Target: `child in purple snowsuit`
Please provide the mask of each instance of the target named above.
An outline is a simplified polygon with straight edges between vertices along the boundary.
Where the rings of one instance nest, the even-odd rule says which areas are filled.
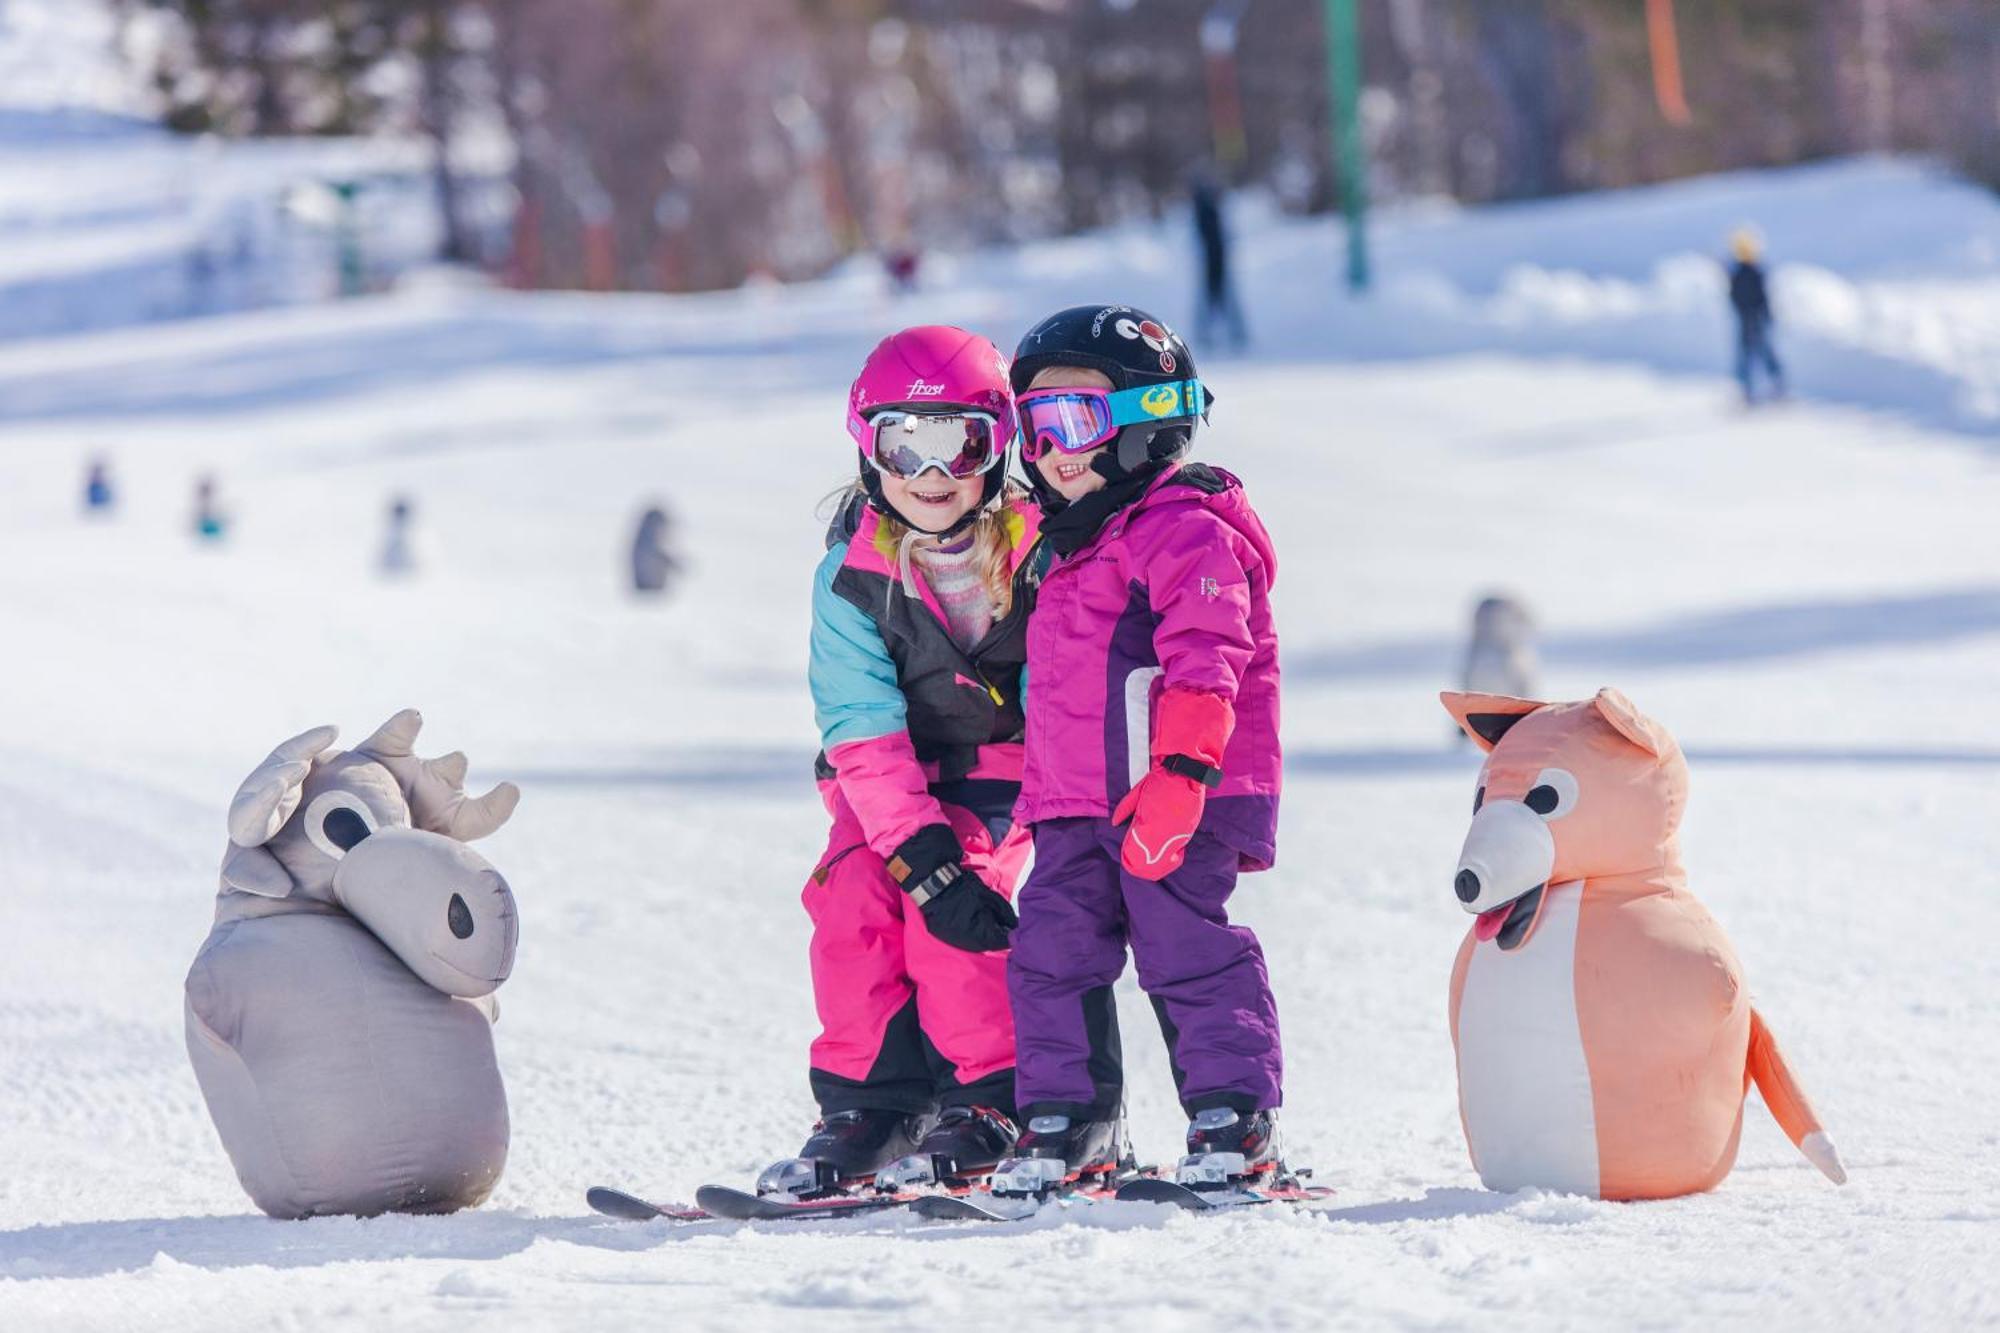
[[[1281,1056],[1276,1010],[1259,941],[1225,912],[1239,872],[1271,866],[1281,776],[1276,639],[1268,596],[1276,567],[1269,537],[1231,474],[1181,460],[1210,401],[1180,338],[1130,306],[1083,306],[1054,314],[1023,338],[1012,366],[1028,473],[1044,509],[1043,538],[1056,552],[1028,630],[1026,755],[1016,822],[1032,826],[1036,860],[1021,894],[1008,976],[1017,1036],[1017,1097],[1028,1128],[995,1187],[1030,1190],[1117,1166],[1124,1150],[1121,1053],[1112,990],[1129,945],[1166,1039],[1180,1099],[1192,1121],[1181,1179],[1206,1182],[1260,1176],[1278,1168],[1272,1113],[1281,1102]]]

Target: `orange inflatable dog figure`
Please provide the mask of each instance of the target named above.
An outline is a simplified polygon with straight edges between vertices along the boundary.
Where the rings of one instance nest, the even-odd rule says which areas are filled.
[[[1844,1167],[1746,992],[1738,960],[1721,928],[1686,888],[1676,837],[1688,790],[1688,767],[1673,737],[1608,688],[1589,701],[1547,704],[1505,696],[1446,692],[1441,700],[1466,733],[1488,752],[1453,887],[1461,905],[1475,917],[1453,967],[1450,1010],[1464,1128],[1475,1167],[1488,1188],[1509,1191],[1532,1186],[1610,1199],[1662,1198],[1706,1191],[1726,1177],[1736,1157],[1747,1088],[1753,1079],[1778,1123],[1806,1157],[1837,1184],[1845,1181]]]

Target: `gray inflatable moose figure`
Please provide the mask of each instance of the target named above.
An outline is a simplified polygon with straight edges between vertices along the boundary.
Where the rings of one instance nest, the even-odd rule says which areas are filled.
[[[451,1211],[481,1203],[498,1181],[507,1153],[510,1124],[489,1025],[498,1012],[491,994],[510,974],[518,939],[514,898],[503,876],[464,843],[496,831],[515,809],[519,790],[505,782],[476,800],[465,796],[463,753],[423,760],[412,753],[422,716],[404,709],[351,751],[333,750],[337,728],[322,725],[284,742],[245,780],[232,801],[214,926],[185,980],[186,1039],[198,1082],[240,1181],[258,1207],[273,1217]]]

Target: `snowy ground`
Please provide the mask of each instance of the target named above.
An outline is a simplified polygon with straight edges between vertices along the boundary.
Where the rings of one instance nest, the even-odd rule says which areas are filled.
[[[1839,387],[1900,414],[1801,404],[1745,415],[1722,378],[1691,370],[1713,310],[1578,321],[1327,299],[1335,250],[1323,235],[1250,265],[1260,356],[1202,360],[1221,401],[1201,453],[1244,474],[1278,542],[1289,772],[1279,869],[1244,883],[1239,914],[1263,933],[1286,1027],[1291,1148],[1341,1192],[1330,1210],[1195,1219],[1130,1204],[1005,1231],[866,1219],[819,1228],[628,1226],[587,1215],[581,1190],[601,1180],[676,1198],[792,1149],[812,1118],[802,1064],[812,1025],[797,886],[822,845],[804,672],[807,579],[821,542],[813,506],[850,468],[839,395],[867,343],[894,324],[949,317],[1010,341],[1038,308],[1116,290],[1183,315],[1182,253],[1168,242],[1042,246],[987,273],[962,272],[911,306],[885,306],[862,275],[786,292],[685,299],[536,298],[446,290],[0,347],[0,1050],[0,1328],[580,1326],[639,1321],[684,1328],[1209,1327],[1944,1327],[2000,1321],[1996,1030],[2000,744],[1991,684],[2000,668],[2000,497],[1976,358],[1928,362],[1901,344]],[[1615,683],[1681,736],[1695,768],[1685,856],[1854,1172],[1838,1191],[1800,1161],[1753,1101],[1738,1171],[1712,1196],[1638,1207],[1480,1190],[1459,1135],[1444,998],[1463,916],[1448,890],[1474,771],[1436,702],[1473,599],[1493,586],[1518,590],[1543,618],[1551,692],[1569,698]],[[510,1168],[490,1205],[457,1218],[271,1223],[249,1209],[208,1123],[181,1047],[179,981],[206,929],[228,795],[275,740],[325,720],[357,738],[405,703],[427,711],[428,740],[524,787],[520,814],[484,848],[516,886],[526,924],[497,1035],[516,1127]],[[1867,165],[1680,191],[1420,223],[1384,234],[1383,255],[1467,257],[1453,290],[1490,303],[1552,233],[1629,235],[1586,260],[1598,293],[1645,281],[1668,214],[1702,235],[1825,185],[1905,189],[1911,241],[1935,262],[1886,275],[1822,238],[1819,263],[1854,290],[1882,282],[1948,324],[1992,276],[2000,209],[1911,167]],[[627,525],[653,495],[674,507],[694,575],[666,606],[633,605],[617,585]],[[1181,1126],[1146,1010],[1123,993],[1139,1147],[1170,1156]],[[386,586],[369,569],[390,493],[416,495],[432,551],[422,579]],[[214,469],[237,522],[225,547],[198,549],[186,533],[189,485]],[[109,454],[126,499],[112,521],[77,516],[83,460]]]

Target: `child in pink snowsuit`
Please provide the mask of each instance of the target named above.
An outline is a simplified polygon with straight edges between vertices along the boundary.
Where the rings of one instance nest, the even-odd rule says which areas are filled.
[[[1026,461],[1044,511],[1042,535],[1055,554],[1028,631],[1027,750],[1017,820],[1032,827],[1036,860],[1021,895],[1008,976],[1017,1032],[1017,1096],[1029,1127],[1003,1171],[1025,1190],[1114,1166],[1123,1154],[1121,1054],[1112,990],[1130,948],[1168,1044],[1180,1099],[1192,1121],[1182,1179],[1196,1161],[1224,1179],[1256,1178],[1278,1167],[1272,1113],[1282,1100],[1277,1014],[1259,941],[1225,912],[1239,872],[1271,866],[1281,777],[1276,640],[1268,594],[1276,570],[1271,542],[1234,476],[1181,460],[1210,400],[1179,337],[1130,306],[1082,306],[1053,315],[1023,338],[1011,369]]]
[[[1025,638],[1038,512],[1003,480],[1015,427],[1003,356],[988,342],[962,330],[933,326],[903,330],[878,346],[851,390],[849,428],[861,449],[859,482],[830,532],[814,588],[810,678],[824,747],[817,768],[832,825],[825,852],[802,892],[814,928],[809,952],[821,1033],[811,1046],[811,1084],[823,1117],[798,1157],[774,1164],[759,1182],[760,1192],[813,1197],[891,1172],[902,1185],[984,1173],[1014,1141],[1013,1032],[1005,985],[1005,947],[1015,919],[1009,903],[1029,846],[1010,818],[1021,775]]]

